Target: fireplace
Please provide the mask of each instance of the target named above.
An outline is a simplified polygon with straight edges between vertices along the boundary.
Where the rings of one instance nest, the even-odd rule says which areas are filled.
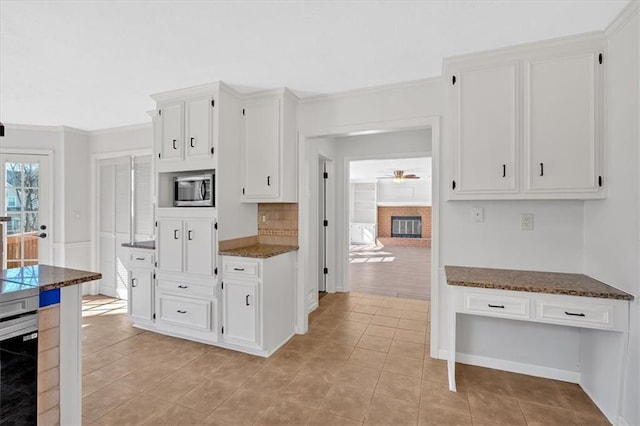
[[[391,237],[396,238],[422,238],[422,220],[421,216],[391,216]]]

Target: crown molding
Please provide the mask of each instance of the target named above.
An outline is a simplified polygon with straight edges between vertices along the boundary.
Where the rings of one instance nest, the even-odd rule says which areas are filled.
[[[631,0],[625,7],[613,20],[607,27],[605,30],[605,35],[608,37],[614,34],[625,26],[633,17],[637,15],[640,10],[640,0]]]

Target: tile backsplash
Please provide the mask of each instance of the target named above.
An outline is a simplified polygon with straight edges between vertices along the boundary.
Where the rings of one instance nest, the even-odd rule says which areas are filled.
[[[258,239],[261,244],[293,245],[298,246],[298,203],[260,203],[258,206]]]

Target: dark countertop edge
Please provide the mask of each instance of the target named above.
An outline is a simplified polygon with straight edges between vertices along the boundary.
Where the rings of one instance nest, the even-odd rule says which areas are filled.
[[[82,284],[86,282],[94,281],[102,278],[102,273],[91,273],[94,275],[89,275],[72,279],[40,285],[40,292],[76,285]]]
[[[6,216],[0,216],[0,223],[3,222],[10,222],[10,217]]]
[[[465,282],[449,281],[448,279],[447,284],[453,286],[479,288],[502,290],[533,293],[551,294],[575,296],[610,299],[621,300],[625,300],[629,301],[633,300],[633,296],[629,294],[599,293],[590,292],[585,290],[571,290],[562,288],[558,288],[554,291],[544,291],[544,289],[526,287],[512,287],[505,285]]]
[[[459,281],[452,280],[447,277],[447,284],[454,286],[491,289],[534,293],[553,294],[575,296],[610,299],[631,301],[635,297],[632,295],[586,275],[582,274],[538,271],[520,270],[497,268],[472,267],[452,265],[445,265],[445,275],[447,268],[467,268],[488,270],[494,270],[502,272],[532,273],[537,274],[543,274],[547,273],[552,274],[571,275],[584,277],[598,282],[604,286],[611,288],[613,291],[605,292],[601,292],[584,289],[572,289],[560,287],[553,288],[553,291],[544,291],[548,289],[514,284],[515,285],[500,284],[485,282]]]
[[[138,241],[126,243],[122,243],[121,246],[127,248],[132,248],[150,250],[155,250],[155,240],[151,240],[147,241]]]
[[[224,251],[219,251],[219,255],[228,256],[241,257],[263,259],[299,250],[299,246],[278,245],[266,244],[258,244]],[[251,249],[256,250],[264,250],[266,251],[252,253]],[[267,251],[267,248],[273,248],[272,251]]]

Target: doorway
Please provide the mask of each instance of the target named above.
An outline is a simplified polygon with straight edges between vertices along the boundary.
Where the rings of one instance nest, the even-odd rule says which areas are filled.
[[[50,263],[52,250],[51,237],[51,209],[50,186],[51,178],[50,156],[45,154],[20,154],[8,153],[3,155],[2,166],[3,171],[1,181],[4,189],[3,206],[4,215],[10,220],[6,223],[6,268],[11,268]]]
[[[349,289],[358,293],[427,300],[431,299],[431,229],[432,191],[431,156],[354,160],[349,162],[348,192],[349,241],[348,259],[349,265]]]

